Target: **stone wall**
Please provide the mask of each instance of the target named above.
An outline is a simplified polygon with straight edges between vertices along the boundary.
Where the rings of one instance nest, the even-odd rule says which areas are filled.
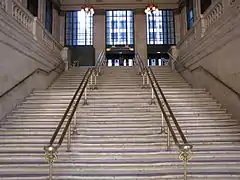
[[[61,51],[62,47],[44,28],[44,27],[38,19],[34,17],[17,1],[9,0],[7,6],[0,7],[0,55],[1,53],[0,62],[0,119],[4,117],[9,112],[30,93],[34,89],[43,89],[47,87],[56,79],[65,67],[61,58]],[[41,69],[44,70],[34,74],[20,85],[2,97],[5,92],[37,69]],[[59,66],[56,70],[49,74],[45,73]]]
[[[216,0],[203,15],[199,15],[199,19],[197,19],[192,29],[187,32],[184,37],[178,45],[179,53],[178,61],[176,65],[178,71],[181,72],[186,80],[195,87],[205,88],[220,102],[227,107],[228,111],[233,114],[233,117],[240,118],[240,96],[239,98],[240,90],[240,53],[239,49],[240,41],[240,3],[237,1]]]

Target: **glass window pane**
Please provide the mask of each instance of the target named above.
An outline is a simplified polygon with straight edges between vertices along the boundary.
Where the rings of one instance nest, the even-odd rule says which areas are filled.
[[[93,15],[88,14],[83,11],[74,11],[70,12],[67,12],[66,15],[66,34],[69,33],[66,36],[66,42],[65,42],[67,46],[78,45],[93,45]]]
[[[151,14],[146,15],[147,23],[147,43],[150,44],[175,44],[175,37],[174,32],[175,34],[174,27],[173,14],[172,10],[160,10]]]
[[[134,30],[133,17],[134,19],[133,11],[127,10],[108,10],[110,11],[106,11],[106,41],[107,45],[132,45],[133,43],[134,34]]]

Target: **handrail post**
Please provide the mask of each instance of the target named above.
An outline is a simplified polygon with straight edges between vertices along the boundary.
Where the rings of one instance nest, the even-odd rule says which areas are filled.
[[[49,146],[45,146],[47,147],[44,147],[45,154],[45,158],[46,158],[49,164],[49,180],[53,180],[53,164],[54,162],[57,158],[57,147]]]
[[[74,121],[73,134],[77,134],[77,110],[74,114]]]
[[[142,73],[142,84],[143,82],[142,88],[145,88],[145,73]]]
[[[162,111],[161,114],[161,129],[160,134],[164,134],[162,133],[167,134],[167,132],[164,125],[164,120],[165,122],[164,116]],[[164,103],[163,106],[164,108]]]
[[[187,174],[188,170],[187,165],[188,165],[188,161],[191,160],[192,156],[192,151],[191,153],[192,146],[190,145],[182,145],[181,147],[180,145],[180,150],[181,150],[179,155],[179,159],[184,161],[184,180],[187,180]]]
[[[93,75],[91,73],[90,81],[90,85],[94,84],[93,83]]]
[[[68,129],[67,140],[67,152],[71,152],[71,124],[70,124]]]
[[[87,105],[88,104],[87,101],[87,91],[88,85],[87,85],[84,91],[84,101],[83,105]]]
[[[151,99],[149,103],[150,105],[155,104],[156,104],[154,98],[154,86],[153,88],[154,85],[152,83],[151,88]]]
[[[93,75],[95,78],[95,73],[92,73],[90,79],[90,85],[89,86],[91,90],[95,89],[95,85],[93,85]]]
[[[170,150],[170,131],[168,127],[167,130],[167,150]]]
[[[94,73],[94,89],[97,89],[97,75],[98,74]]]

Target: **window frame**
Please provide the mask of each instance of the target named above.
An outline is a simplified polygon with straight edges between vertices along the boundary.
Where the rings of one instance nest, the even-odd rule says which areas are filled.
[[[187,28],[188,30],[192,28],[194,24],[195,20],[194,5],[194,4],[193,0],[186,0],[186,12]],[[192,17],[190,17],[191,15],[192,12]]]
[[[93,14],[91,18],[90,19],[90,33],[87,33],[87,30],[85,26],[84,32],[85,30],[84,35],[85,42],[84,44],[80,44],[76,43],[75,45],[74,41],[79,41],[79,38],[75,39],[74,40],[74,18],[73,14],[74,12],[78,12],[81,10],[75,10],[73,11],[66,11],[65,14],[65,35],[64,42],[65,46],[69,46],[67,47],[74,46],[93,46],[94,40],[94,16]],[[68,44],[67,41],[67,13],[72,13],[71,18],[72,25],[71,23],[71,28],[69,28],[71,31],[71,43]],[[89,44],[85,43],[88,41],[87,37],[90,36],[90,42]],[[86,20],[86,13],[85,15],[85,22]],[[78,20],[76,24],[77,26],[78,24]],[[75,33],[78,34],[76,29],[76,31]],[[79,28],[75,28],[77,29]]]
[[[51,0],[46,0],[45,15],[45,28],[48,32],[52,34],[53,28],[53,4]]]
[[[175,31],[176,33],[175,26],[175,22],[174,11],[171,9],[159,9],[159,11],[162,11],[162,16],[156,16],[152,15],[152,20],[150,20],[149,15],[150,14],[146,14],[146,24],[147,22],[146,31],[146,41],[147,45],[176,45],[176,38]],[[161,17],[162,18],[160,22],[161,22],[162,30],[162,39],[160,34],[160,41],[162,40],[162,43],[157,43],[158,39],[155,38],[156,33],[155,35],[156,26],[155,25],[159,22],[153,19],[157,17]],[[172,16],[169,14],[167,14],[171,12],[172,12]],[[152,35],[149,34],[151,34],[151,30],[153,30]],[[167,19],[172,18],[172,20],[172,21]],[[152,29],[150,25],[150,24],[152,23]],[[149,43],[152,41],[153,41],[153,43]],[[152,40],[151,37],[151,36],[153,36]],[[164,14],[165,11],[165,16]],[[166,34],[166,38],[165,36]]]
[[[133,9],[108,9],[110,10],[105,10],[105,43],[106,47],[110,47],[115,46],[122,47],[126,46],[133,47],[135,46],[135,13]],[[107,33],[108,33],[107,26],[108,25],[107,22],[108,20],[107,11],[113,11],[111,12],[118,11],[125,11],[126,13],[125,26],[126,24],[126,44],[115,44],[114,41],[114,37],[111,37],[113,41],[113,44],[108,44]],[[132,35],[132,44],[128,44],[128,19],[126,18],[131,17],[132,19],[132,25],[133,29],[131,33]],[[127,16],[127,12],[130,11],[132,12],[132,18],[131,16]],[[112,16],[114,15],[110,16],[113,18],[115,17],[119,18],[120,17],[124,17],[122,16]],[[113,32],[115,28],[114,27],[112,23],[112,28]],[[130,42],[131,40],[131,35],[130,37]],[[113,23],[114,21],[111,22]],[[112,36],[114,36],[113,34]]]

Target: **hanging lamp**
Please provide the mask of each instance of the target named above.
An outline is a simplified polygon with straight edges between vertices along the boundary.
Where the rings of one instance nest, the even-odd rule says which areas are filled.
[[[149,3],[147,7],[146,7],[144,12],[147,14],[151,14],[157,12],[159,10],[157,6],[154,2],[154,0],[152,0],[151,3]]]
[[[81,7],[81,11],[83,11],[87,14],[92,15],[94,14],[94,10],[93,6],[91,6],[88,0],[85,0],[85,2],[84,6]]]

